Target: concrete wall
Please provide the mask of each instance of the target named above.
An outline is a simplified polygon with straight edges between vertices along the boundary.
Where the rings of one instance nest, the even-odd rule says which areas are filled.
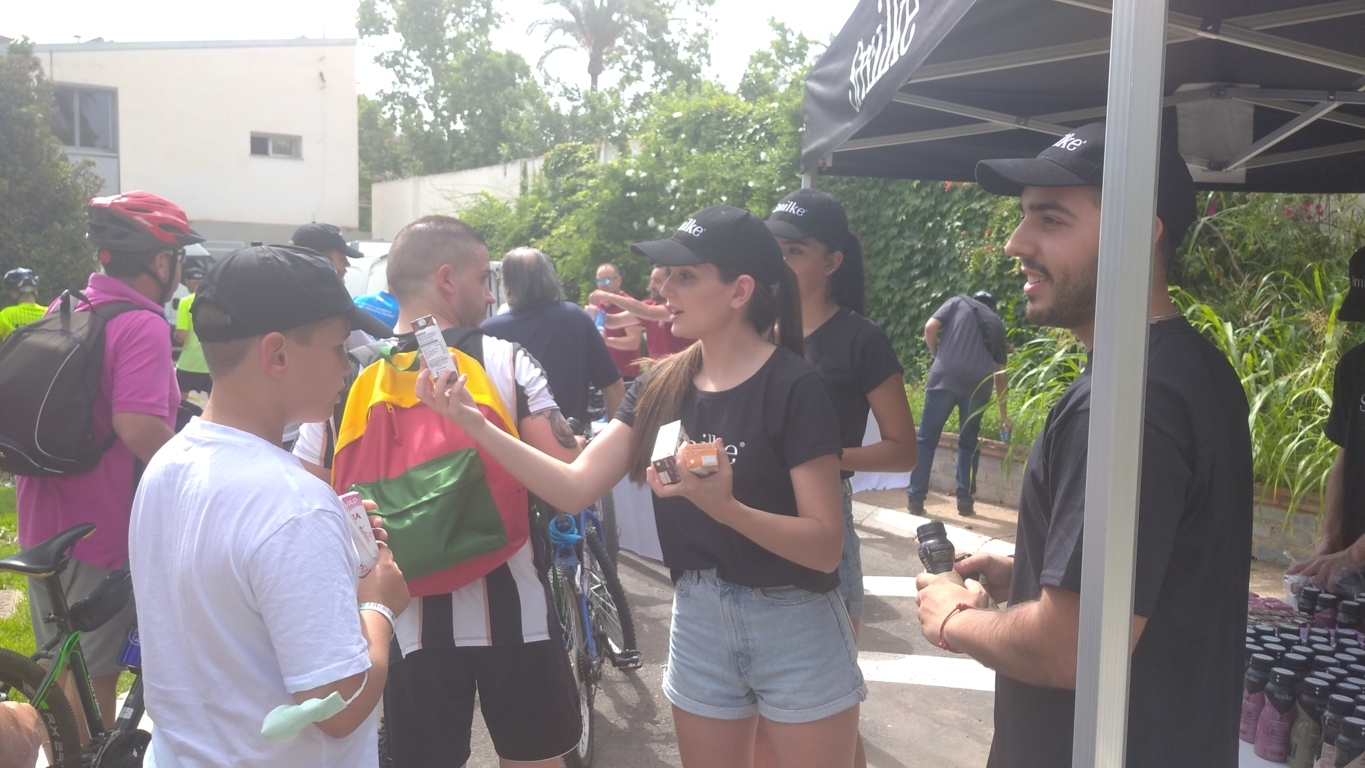
[[[91,43],[35,46],[48,78],[61,85],[117,88],[119,185],[123,191],[146,189],[174,201],[185,209],[195,227],[212,230],[215,238],[235,240],[278,240],[266,235],[318,220],[354,230],[358,225],[358,131],[354,40],[286,40],[165,43]],[[249,153],[252,132],[302,136],[300,158],[256,156]]]
[[[389,241],[406,224],[422,216],[439,214],[454,215],[474,201],[480,193],[487,193],[500,200],[511,202],[522,193],[523,177],[528,184],[538,175],[543,162],[543,156],[455,172],[415,177],[375,183],[372,187],[372,237]]]
[[[1287,493],[1272,494],[1257,486],[1253,519],[1252,556],[1259,560],[1288,565],[1291,558],[1301,562],[1310,555],[1318,538],[1320,499],[1314,494],[1309,494],[1297,504],[1293,515],[1288,512],[1291,499]],[[1026,451],[1016,448],[1016,456],[1007,462],[1005,444],[992,440],[981,440],[981,455],[977,476],[977,500],[1017,508],[1024,478]],[[932,491],[951,495],[955,492],[956,478],[957,435],[944,432],[936,452],[930,483]]]

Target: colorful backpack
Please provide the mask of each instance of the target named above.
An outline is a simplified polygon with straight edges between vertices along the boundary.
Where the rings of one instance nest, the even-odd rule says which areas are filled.
[[[338,430],[331,482],[338,493],[356,490],[379,505],[375,513],[384,518],[388,543],[414,597],[450,593],[482,577],[509,559],[527,540],[530,531],[528,491],[461,429],[420,402],[414,392],[420,371],[416,352],[397,352],[385,346],[379,360],[364,367],[350,388]],[[514,419],[485,369],[473,357],[452,348],[468,389],[489,421],[514,436],[518,436]]]

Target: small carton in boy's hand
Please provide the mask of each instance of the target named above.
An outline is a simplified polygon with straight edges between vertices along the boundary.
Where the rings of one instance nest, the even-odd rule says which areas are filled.
[[[433,315],[427,315],[411,322],[421,354],[426,363],[433,381],[448,371],[459,374],[453,363],[445,341]]]
[[[659,427],[651,457],[651,462],[662,485],[678,484],[681,480],[676,460],[677,449],[688,439],[680,420],[665,424]]]
[[[720,468],[719,459],[719,453],[714,443],[705,442],[701,443],[689,443],[683,447],[683,458],[686,469],[699,476],[707,476],[718,472]]]
[[[360,494],[356,492],[349,492],[339,496],[351,525],[352,540],[359,560],[359,577],[364,578],[373,570],[378,558],[378,545]]]

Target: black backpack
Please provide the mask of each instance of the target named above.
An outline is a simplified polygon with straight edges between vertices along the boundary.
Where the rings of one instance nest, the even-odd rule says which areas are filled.
[[[66,290],[57,307],[37,321],[18,327],[0,346],[0,470],[17,475],[40,477],[73,476],[92,470],[117,437],[113,435],[101,442],[92,433],[92,412],[100,391],[106,325],[112,318],[131,310],[154,311],[130,302],[115,302],[76,312],[72,304],[92,306],[82,293]]]

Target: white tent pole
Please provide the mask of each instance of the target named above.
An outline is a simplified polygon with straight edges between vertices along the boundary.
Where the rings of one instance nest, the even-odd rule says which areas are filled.
[[[1166,36],[1167,0],[1115,0],[1113,7],[1101,229],[1091,394],[1080,623],[1072,768],[1119,768],[1124,765],[1137,512],[1145,388],[1153,226]]]

